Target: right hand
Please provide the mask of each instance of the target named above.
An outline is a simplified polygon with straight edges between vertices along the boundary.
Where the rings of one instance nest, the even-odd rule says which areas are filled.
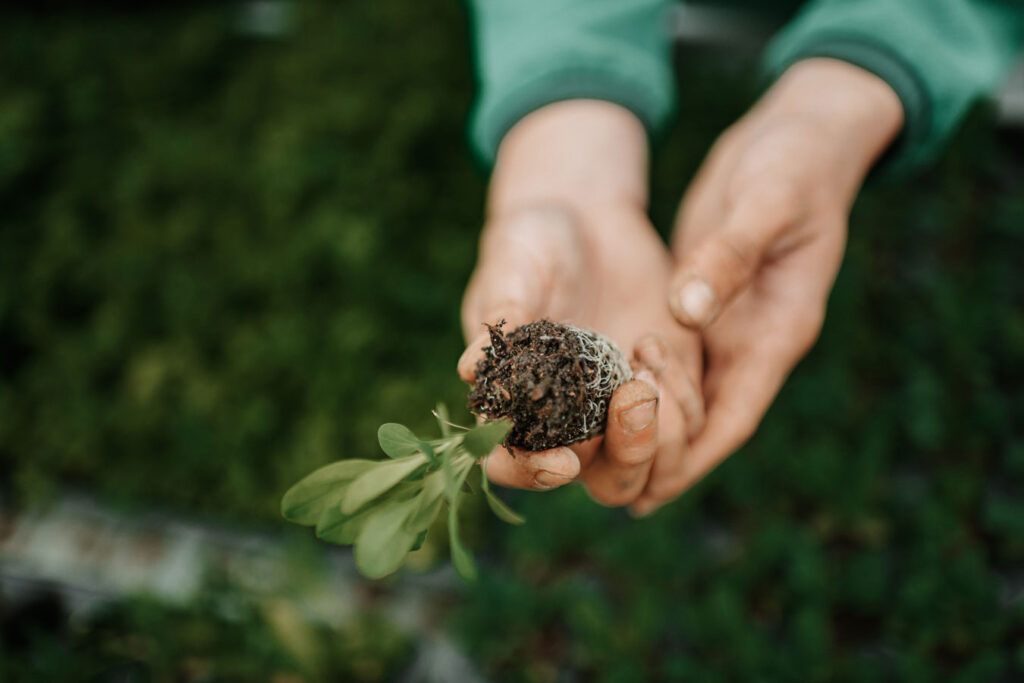
[[[689,188],[681,208],[673,245],[677,263],[670,300],[679,323],[702,332],[706,367],[702,384],[707,407],[707,426],[692,444],[685,472],[667,498],[651,497],[633,506],[634,514],[649,514],[705,476],[752,435],[793,367],[813,345],[823,324],[826,303],[844,254],[849,212],[859,188],[871,166],[902,128],[903,114],[900,98],[884,80],[849,63],[816,57],[794,64],[744,117],[719,138]]]
[[[488,457],[487,476],[500,485],[544,491],[581,478],[594,500],[607,505],[625,505],[673,483],[682,470],[688,438],[701,429],[704,408],[698,386],[701,358],[698,336],[675,323],[662,296],[671,276],[672,258],[646,218],[646,139],[641,124],[627,111],[609,103],[579,100],[550,105],[526,117],[509,133],[501,147],[490,191],[489,215],[481,237],[479,258],[464,297],[462,313],[464,331],[470,343],[459,363],[459,376],[472,383],[476,364],[489,341],[484,324],[507,320],[507,330],[543,317],[597,331],[613,339],[639,370],[637,378],[621,386],[611,397],[606,434],[577,444],[513,457],[501,446]]]

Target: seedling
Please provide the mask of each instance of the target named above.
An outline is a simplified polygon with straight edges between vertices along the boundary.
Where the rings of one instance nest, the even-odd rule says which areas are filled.
[[[380,578],[397,570],[408,554],[421,546],[428,530],[447,502],[448,527],[452,560],[459,574],[470,581],[477,574],[472,559],[459,539],[458,513],[468,475],[495,447],[503,442],[511,428],[509,420],[488,421],[471,429],[450,423],[445,405],[439,405],[435,411],[442,437],[429,440],[421,439],[405,426],[394,423],[383,424],[378,431],[378,441],[388,460],[349,459],[326,465],[301,480],[286,493],[282,501],[282,515],[290,521],[315,528],[317,537],[332,543],[355,546],[356,567],[367,577]],[[511,524],[521,524],[524,520],[491,491],[486,476],[481,476],[482,489],[491,508],[498,517]]]
[[[369,578],[380,578],[397,570],[408,554],[421,546],[430,527],[446,505],[452,563],[461,576],[470,581],[477,575],[473,561],[459,539],[458,514],[468,475],[475,466],[484,466],[486,457],[501,443],[535,451],[575,443],[602,433],[606,420],[608,402],[613,391],[633,374],[615,343],[592,332],[543,320],[522,326],[506,336],[501,332],[502,323],[489,327],[491,342],[477,368],[477,381],[468,399],[472,410],[487,421],[471,429],[451,423],[444,404],[434,411],[442,437],[423,440],[405,426],[389,422],[378,429],[378,441],[388,460],[349,459],[326,465],[295,484],[282,499],[282,515],[291,522],[314,527],[319,538],[332,543],[355,546],[356,567]],[[492,512],[508,523],[521,524],[524,520],[491,491],[486,475],[481,473],[481,487]]]

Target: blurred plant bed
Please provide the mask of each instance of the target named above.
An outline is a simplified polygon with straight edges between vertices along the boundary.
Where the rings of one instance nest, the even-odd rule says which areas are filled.
[[[287,602],[254,603],[228,591],[208,594],[186,605],[174,605],[148,598],[120,599],[85,618],[68,622],[67,606],[56,593],[39,593],[31,599],[11,605],[0,603],[0,681],[178,681],[182,682],[219,681],[294,683],[306,681],[390,681],[409,666],[415,651],[415,640],[386,620],[369,613],[360,613],[338,628],[306,623]]]
[[[67,496],[57,505],[27,513],[0,508],[0,681],[100,680],[251,681],[391,680],[401,672],[409,681],[428,680],[422,676],[474,678],[473,668],[438,629],[436,621],[458,590],[454,572],[444,568],[426,574],[408,573],[387,582],[371,583],[359,578],[349,551],[327,551],[294,534],[259,533],[163,514],[123,515],[80,496]],[[433,543],[410,562],[423,568],[437,552]]]

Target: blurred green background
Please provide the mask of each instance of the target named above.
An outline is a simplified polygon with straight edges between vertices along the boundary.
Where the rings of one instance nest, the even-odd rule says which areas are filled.
[[[64,8],[48,14],[0,10],[0,479],[5,498],[17,509],[45,506],[69,489],[84,490],[129,514],[154,507],[289,534],[277,510],[282,491],[312,469],[340,457],[376,457],[376,425],[393,420],[430,432],[435,400],[443,399],[465,418],[464,388],[453,372],[462,348],[457,306],[474,257],[485,182],[470,163],[463,132],[473,87],[465,15],[457,2],[384,1],[291,4],[283,34],[265,36],[236,5],[170,5],[148,10]],[[582,490],[504,495],[530,522],[513,529],[482,513],[469,521],[484,577],[448,605],[438,621],[484,677],[513,681],[737,681],[1014,681],[1024,677],[1024,151],[1020,133],[995,130],[993,113],[979,106],[941,164],[907,184],[868,187],[853,210],[850,245],[820,342],[791,378],[753,441],[678,503],[642,523],[591,503]],[[2,680],[76,680],[83,671],[135,680],[314,680],[256,613],[228,620],[204,603],[170,607],[145,599],[125,601],[75,630],[6,610],[0,656]],[[681,105],[678,123],[656,157],[653,216],[662,230],[709,144],[756,96],[756,53],[680,58]],[[320,675],[327,680],[389,680],[408,657],[407,643],[367,614],[344,632],[326,635]],[[150,639],[147,647],[120,647],[129,634]]]

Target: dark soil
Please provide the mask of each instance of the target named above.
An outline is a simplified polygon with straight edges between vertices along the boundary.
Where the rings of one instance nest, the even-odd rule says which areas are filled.
[[[614,385],[605,391],[588,391],[587,387],[596,385],[601,372],[607,372],[608,362],[602,367],[592,352],[584,348],[581,332],[589,338],[597,336],[542,319],[520,327],[505,336],[501,328],[505,321],[495,326],[488,325],[492,344],[484,348],[485,356],[476,367],[476,382],[468,397],[470,410],[486,419],[511,418],[514,424],[505,444],[533,451],[572,444],[603,433],[606,421],[608,402]]]

